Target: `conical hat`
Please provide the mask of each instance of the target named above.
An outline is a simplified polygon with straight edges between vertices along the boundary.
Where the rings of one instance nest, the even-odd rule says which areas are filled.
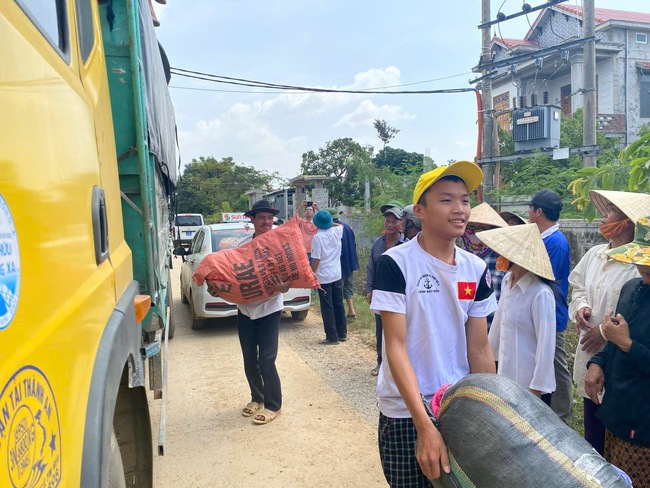
[[[639,218],[650,215],[650,195],[642,193],[638,193],[619,191],[595,190],[589,190],[589,196],[592,202],[601,215],[605,215],[607,207],[610,203],[619,208],[633,223],[637,222]]]
[[[507,211],[503,211],[498,214],[506,221],[507,223],[509,218],[514,218],[520,223],[516,225],[526,224],[529,223],[528,220],[521,216],[513,212]]]
[[[472,208],[469,220],[469,223],[486,225],[494,227],[508,227],[507,223],[488,203],[484,202]]]
[[[510,261],[539,276],[551,280],[555,280],[551,263],[538,228],[535,223],[493,229],[476,233],[477,237],[489,247],[497,253]]]

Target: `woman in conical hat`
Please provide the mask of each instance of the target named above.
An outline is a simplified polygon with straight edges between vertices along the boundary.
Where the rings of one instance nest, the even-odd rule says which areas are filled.
[[[575,323],[579,338],[575,353],[573,372],[573,378],[576,385],[576,393],[583,398],[583,422],[585,439],[602,455],[604,454],[605,428],[597,417],[598,405],[590,400],[585,390],[586,365],[589,359],[603,348],[606,342],[599,332],[598,325],[603,323],[603,319],[606,313],[615,307],[622,287],[628,281],[639,276],[635,267],[613,260],[606,255],[607,251],[631,242],[634,237],[634,223],[645,214],[650,214],[650,195],[639,193],[617,191],[591,190],[589,194],[590,199],[603,218],[598,229],[608,242],[594,246],[585,253],[569,276],[569,282],[572,289],[571,300],[569,304],[569,318]]]
[[[497,372],[513,380],[550,404],[550,395],[556,388],[554,368],[555,340],[555,302],[553,285],[554,275],[550,260],[536,224],[526,224],[495,229],[476,233],[480,240],[500,255],[498,267],[503,270],[508,270],[501,284],[501,296],[488,338],[499,367]]]
[[[611,259],[636,266],[640,276],[629,281],[622,287],[615,312],[609,310],[598,327],[599,331],[608,342],[604,350],[593,356],[588,363],[588,368],[585,384],[586,391],[592,401],[600,405],[596,414],[606,428],[605,447],[604,452],[606,460],[622,469],[630,476],[634,487],[650,487],[650,263],[650,216],[638,218],[633,241],[607,252]]]

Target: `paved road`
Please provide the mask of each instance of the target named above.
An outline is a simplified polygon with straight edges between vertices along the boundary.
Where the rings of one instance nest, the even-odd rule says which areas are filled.
[[[376,426],[377,412],[373,378],[368,374],[374,363],[374,354],[351,334],[349,342],[336,346],[321,346],[316,344],[323,334],[319,315],[312,312],[302,324],[283,316],[278,366],[283,386],[283,412],[277,419],[268,425],[258,426],[241,415],[241,409],[249,399],[235,323],[231,321],[210,324],[203,330],[191,331],[188,307],[180,303],[178,284],[180,265],[175,265],[173,273],[176,337],[169,344],[169,375],[165,455],[154,460],[154,486],[158,488],[221,487],[301,487],[306,486],[339,487],[385,487],[376,446]],[[152,403],[155,443],[160,404],[156,401]]]

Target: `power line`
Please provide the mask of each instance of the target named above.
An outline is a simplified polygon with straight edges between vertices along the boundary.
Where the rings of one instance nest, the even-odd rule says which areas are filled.
[[[210,82],[242,86],[264,88],[285,91],[295,91],[317,93],[336,93],[359,94],[432,94],[473,92],[477,89],[471,88],[459,88],[432,90],[413,90],[391,91],[380,91],[376,89],[352,90],[319,88],[290,85],[278,84],[212,74],[172,67],[172,74],[178,76]]]

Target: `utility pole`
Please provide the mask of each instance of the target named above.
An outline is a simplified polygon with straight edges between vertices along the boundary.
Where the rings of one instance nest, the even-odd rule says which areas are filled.
[[[591,40],[583,44],[583,56],[584,60],[583,69],[583,81],[584,85],[582,89],[583,97],[584,114],[583,127],[583,146],[595,146],[597,141],[596,134],[596,103],[597,99],[596,84],[596,64],[595,41]],[[595,35],[595,11],[594,0],[583,0],[583,37],[588,38]],[[583,156],[583,167],[596,167],[596,156]]]
[[[492,81],[489,75],[490,69],[482,69],[482,75],[481,88],[482,110],[481,116],[482,122],[482,158],[495,156],[495,120],[493,116]],[[483,200],[491,204],[493,197],[490,192],[494,189],[494,168],[493,163],[489,163],[483,166]],[[491,30],[490,26],[486,26],[481,29],[482,45],[481,64],[486,64],[492,62],[491,47]],[[491,19],[490,8],[490,0],[482,0],[482,5],[481,24],[489,23]]]

